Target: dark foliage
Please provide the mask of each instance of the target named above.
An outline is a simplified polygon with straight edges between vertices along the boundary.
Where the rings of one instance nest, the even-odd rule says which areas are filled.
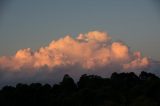
[[[0,106],[29,106],[33,105],[38,106],[89,106],[160,106],[160,79],[152,73],[148,73],[143,71],[139,76],[135,75],[133,72],[129,73],[113,73],[110,78],[103,78],[99,76],[93,75],[85,75],[87,74],[82,75],[77,83],[77,85],[74,81],[69,75],[65,75],[62,81],[58,84],[51,86],[48,84],[43,85],[39,83],[33,83],[29,85],[25,84],[17,84],[16,87],[8,86],[3,87],[0,91]]]

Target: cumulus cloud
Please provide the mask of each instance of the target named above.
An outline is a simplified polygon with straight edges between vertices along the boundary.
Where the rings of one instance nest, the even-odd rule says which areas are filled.
[[[1,73],[7,71],[6,77],[8,75],[12,75],[14,79],[18,74],[23,79],[25,78],[23,76],[30,76],[25,79],[29,78],[32,79],[36,78],[40,80],[44,79],[43,80],[48,78],[53,76],[54,77],[58,75],[56,74],[63,73],[68,73],[76,75],[76,74],[80,74],[81,72],[86,73],[105,73],[117,71],[127,71],[125,72],[132,70],[142,70],[146,68],[151,64],[149,59],[147,57],[143,57],[140,52],[132,52],[127,45],[122,42],[114,42],[112,41],[110,36],[105,32],[96,31],[92,31],[85,34],[80,34],[75,38],[72,37],[68,35],[63,38],[61,38],[58,40],[53,40],[48,46],[39,48],[37,51],[33,52],[30,48],[18,50],[15,55],[8,57],[9,56],[4,56],[0,57],[0,67]],[[52,73],[52,76],[49,74],[47,73]],[[17,74],[12,74],[14,73],[19,73]],[[43,73],[44,74],[39,74],[39,73]],[[26,73],[24,74],[22,75],[22,73]]]

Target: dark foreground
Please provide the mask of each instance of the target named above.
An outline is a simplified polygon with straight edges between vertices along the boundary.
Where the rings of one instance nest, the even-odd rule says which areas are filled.
[[[33,83],[29,85],[23,84],[17,84],[16,87],[6,86],[0,91],[0,106],[33,106],[31,105],[40,106],[160,106],[160,79],[156,76],[153,74],[144,72],[140,72],[142,73],[138,76],[137,76],[133,73],[113,73],[110,78],[102,78],[98,76],[94,75],[82,75],[76,85],[73,80],[69,75],[65,75],[61,83],[51,86],[47,84],[43,85],[39,83]]]

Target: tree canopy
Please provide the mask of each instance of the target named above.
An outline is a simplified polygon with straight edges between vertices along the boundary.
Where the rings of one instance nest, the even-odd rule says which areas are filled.
[[[63,79],[59,84],[49,85],[50,84],[33,83],[29,85],[28,84],[24,84],[18,83],[15,87],[11,86],[4,86],[0,91],[0,105],[3,106],[27,106],[34,105],[39,106],[37,105],[52,106],[160,106],[160,78],[155,75],[154,74],[142,71],[138,77],[134,72],[126,73],[112,73],[111,77],[109,78],[103,78],[99,76],[95,75],[88,75],[86,74],[82,75],[77,83],[75,83],[73,79],[68,75],[64,75]]]

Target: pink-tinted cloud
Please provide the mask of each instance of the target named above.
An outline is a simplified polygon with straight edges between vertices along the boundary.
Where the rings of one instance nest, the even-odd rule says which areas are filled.
[[[55,67],[68,66],[78,65],[85,69],[92,69],[100,67],[105,67],[110,64],[118,64],[125,70],[148,67],[149,61],[147,57],[142,57],[140,52],[133,53],[129,50],[128,46],[124,44],[121,42],[111,42],[111,37],[106,33],[105,32],[93,31],[94,32],[89,32],[86,34],[80,34],[77,38],[73,38],[69,35],[56,41],[52,41],[49,45],[45,47],[41,47],[38,51],[34,52],[32,52],[30,48],[19,50],[15,55],[8,57],[4,56],[0,58],[0,68],[7,69],[11,70],[12,71],[20,70],[24,68],[39,69],[46,66],[47,67],[53,70]]]
[[[137,73],[145,69],[150,68],[150,66],[155,67],[155,66],[159,68],[159,64],[156,64],[146,57],[143,57],[140,52],[132,52],[127,45],[122,42],[117,42],[112,41],[110,36],[107,33],[98,31],[93,31],[85,34],[80,34],[75,38],[68,35],[64,37],[57,40],[53,40],[48,46],[39,48],[37,51],[32,51],[30,48],[18,50],[15,55],[11,56],[4,56],[0,57],[0,86],[4,84],[11,84],[21,82],[36,82],[34,81],[43,82],[52,82],[60,78],[65,74],[69,74],[76,78],[85,73],[92,74],[96,74],[104,76],[109,76],[113,72],[128,72],[133,71]]]

